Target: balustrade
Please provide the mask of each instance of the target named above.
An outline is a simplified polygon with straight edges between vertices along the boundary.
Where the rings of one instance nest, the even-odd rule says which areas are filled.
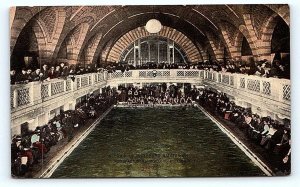
[[[289,104],[290,100],[291,90],[290,80],[284,79],[272,78],[268,78],[251,75],[239,74],[232,73],[214,72],[204,71],[206,72],[202,73],[206,75],[204,79],[210,82],[217,82],[219,86],[232,87],[238,90],[244,90],[250,93],[255,94],[259,94],[264,97],[266,97],[270,99],[275,100]],[[201,75],[201,71],[200,74]]]
[[[51,96],[61,93],[65,91],[64,88],[64,82],[62,79],[61,81],[53,82],[51,84]]]
[[[29,88],[25,88],[21,89],[18,89],[17,92],[18,97],[17,98],[17,102],[18,106],[22,106],[27,104],[30,103],[30,97]]]
[[[49,84],[42,84],[41,87],[41,97],[42,99],[47,98],[50,96],[49,91]]]
[[[92,74],[78,75],[72,80],[71,78],[65,79],[52,79],[48,81],[38,82],[32,82],[25,84],[21,84],[11,85],[11,95],[10,93],[11,101],[11,108],[14,110],[34,104],[38,99],[47,100],[52,99],[62,94],[66,94],[76,90],[96,84],[101,83],[104,79],[104,73],[94,73]]]
[[[122,72],[119,70],[116,71],[112,73],[109,73],[108,78],[109,80],[113,79],[126,78],[151,78],[160,77],[164,78],[165,77],[177,78],[184,77],[182,78],[189,77],[203,77],[203,72],[199,70],[186,70],[170,69],[172,70],[165,69],[167,70],[161,69],[153,69],[148,70],[133,70]]]
[[[290,104],[291,90],[290,80],[274,78],[267,78],[255,76],[250,76],[242,74],[237,74],[189,69],[158,69],[153,70],[149,69],[150,70],[132,70],[123,72],[119,71],[111,73],[106,72],[80,75],[76,75],[75,77],[66,79],[54,79],[49,81],[39,82],[31,82],[27,84],[19,84],[11,86],[11,108],[14,109],[32,104],[34,104],[37,99],[47,100],[52,99],[52,95],[56,97],[59,95],[64,94],[81,89],[84,89],[107,80],[112,80],[116,81],[126,79],[130,80],[131,79],[151,80],[157,78],[172,80],[185,80],[187,81],[194,77],[196,82],[204,80],[208,82],[214,82],[215,85],[219,86],[230,87],[230,89],[235,89],[249,92],[249,94],[254,94],[284,103]]]
[[[290,101],[291,87],[292,86],[288,83],[283,83],[282,86],[282,99],[289,101]]]

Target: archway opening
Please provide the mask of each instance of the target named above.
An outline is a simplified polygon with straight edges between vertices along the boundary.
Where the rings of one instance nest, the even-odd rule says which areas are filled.
[[[274,19],[276,19],[276,23],[277,22],[272,35],[271,44],[271,52],[274,56],[273,61],[280,61],[281,64],[285,65],[289,65],[290,61],[290,34],[289,27],[286,23],[281,17],[278,16]]]
[[[32,22],[28,24],[24,27],[18,38],[15,46],[11,55],[11,69],[18,70],[16,71],[23,69],[21,68],[26,68],[35,69],[40,66],[39,65],[38,59],[40,55],[39,56],[39,51],[38,42],[35,34],[33,30],[34,24],[33,26],[33,22]]]

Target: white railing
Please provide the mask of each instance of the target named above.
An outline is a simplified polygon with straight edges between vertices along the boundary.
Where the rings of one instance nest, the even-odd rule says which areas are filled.
[[[260,76],[220,72],[210,71],[191,69],[148,69],[146,70],[132,70],[123,72],[119,71],[114,72],[108,74],[108,80],[113,80],[120,81],[123,83],[127,81],[132,79],[137,80],[141,80],[146,79],[151,81],[156,78],[159,78],[169,80],[184,80],[188,81],[192,78],[198,78],[199,82],[202,80],[206,80],[215,84],[219,86],[225,86],[234,89],[246,91],[252,94],[259,95],[266,98],[290,104],[290,97],[291,91],[290,80],[284,79],[272,78],[258,77]]]
[[[274,100],[290,104],[290,100],[291,90],[290,80],[286,79],[272,78],[268,78],[251,75],[228,73],[219,72],[205,71],[204,74],[204,80],[215,84],[219,86],[222,86],[234,88],[238,90],[245,91],[249,93],[258,95]]]
[[[110,73],[108,75],[108,80],[124,78],[154,78],[158,77],[165,78],[183,78],[200,77],[201,70],[187,69],[148,69],[146,70],[133,70],[121,72],[120,70],[114,71],[116,72]]]
[[[104,73],[94,73],[74,76],[73,81],[70,77],[67,79],[53,79],[49,81],[39,82],[31,82],[27,84],[23,84],[11,85],[11,107],[13,110],[35,104],[39,100],[47,100],[78,90],[90,87],[108,80],[116,82],[122,81],[122,83],[127,82],[132,79],[144,81],[142,80],[154,81],[161,80],[174,81],[183,80],[187,82],[192,81],[199,83],[204,80],[207,83],[213,83],[214,85],[226,87],[232,89],[237,89],[237,91],[246,91],[250,94],[258,95],[266,98],[285,103],[290,105],[290,101],[291,89],[290,80],[274,78],[267,78],[256,76],[240,74],[228,73],[191,69],[149,69],[145,70],[132,70],[123,72],[119,71],[112,73],[102,72]]]
[[[92,74],[77,75],[73,78],[69,77],[66,79],[56,79],[46,80],[42,82],[36,81],[37,82],[32,82],[25,84],[19,84],[11,85],[11,109],[14,111],[31,106],[38,102],[40,100],[44,101],[52,99],[72,92],[84,88],[88,88],[97,84],[105,82],[105,73],[90,73]]]

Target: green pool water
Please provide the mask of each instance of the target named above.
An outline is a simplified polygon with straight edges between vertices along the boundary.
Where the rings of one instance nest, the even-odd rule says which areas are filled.
[[[260,176],[264,174],[216,125],[197,108],[189,108],[185,110],[180,107],[174,107],[172,108],[141,108],[137,109],[115,108],[106,116],[86,138],[64,161],[50,177],[55,178],[94,177],[199,177],[203,176],[207,177],[216,176]]]

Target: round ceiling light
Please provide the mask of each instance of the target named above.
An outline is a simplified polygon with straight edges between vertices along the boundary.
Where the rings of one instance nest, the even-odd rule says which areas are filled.
[[[150,19],[146,24],[145,29],[150,33],[155,34],[153,33],[158,33],[162,28],[162,26],[160,22],[161,21],[159,21],[155,19]]]

